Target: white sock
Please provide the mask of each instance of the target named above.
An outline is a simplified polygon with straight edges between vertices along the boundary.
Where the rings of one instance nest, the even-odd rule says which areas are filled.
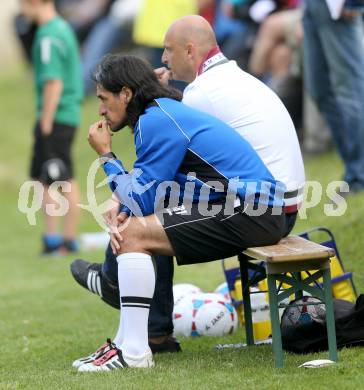
[[[123,330],[121,316],[121,308],[120,310],[120,322],[115,338],[113,339],[113,343],[120,348],[123,341]]]
[[[154,293],[155,283],[155,272],[151,256],[143,253],[125,253],[117,256],[118,266],[118,277],[120,296],[121,301],[119,329],[116,338],[116,343],[117,347],[127,354],[135,356],[143,355],[149,349],[148,338],[148,318],[151,301]]]

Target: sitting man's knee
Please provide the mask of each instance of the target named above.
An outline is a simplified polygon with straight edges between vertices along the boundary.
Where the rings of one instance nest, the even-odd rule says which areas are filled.
[[[136,217],[131,217],[124,223],[119,227],[119,231],[122,238],[120,253],[130,252],[135,251],[145,251],[145,240],[146,236],[145,227],[140,219]]]

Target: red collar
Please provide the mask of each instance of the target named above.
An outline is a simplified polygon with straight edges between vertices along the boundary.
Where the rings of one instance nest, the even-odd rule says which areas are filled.
[[[203,73],[206,69],[208,66],[207,61],[208,63],[208,60],[216,55],[221,53],[222,55],[220,48],[217,46],[216,46],[210,50],[206,55],[201,63],[198,68],[197,75],[199,75]]]

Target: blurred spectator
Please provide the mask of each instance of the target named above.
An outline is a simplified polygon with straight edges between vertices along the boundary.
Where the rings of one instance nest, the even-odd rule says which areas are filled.
[[[287,75],[291,71],[293,63],[296,67],[293,71],[299,73],[298,65],[299,61],[293,61],[294,51],[298,51],[302,40],[302,31],[301,20],[303,12],[301,7],[291,10],[286,10],[274,13],[266,18],[260,27],[254,45],[249,62],[249,71],[256,76],[261,77],[268,73],[278,77]],[[282,61],[276,64],[274,62],[274,56],[280,57]]]
[[[107,14],[112,4],[116,0],[56,0],[58,12],[70,23],[76,34],[80,43],[82,43],[96,22]]]
[[[332,138],[328,127],[317,107],[305,89],[303,92],[303,126],[302,124],[303,134],[302,147],[304,155],[316,155],[326,153],[332,146]]]
[[[110,9],[108,14],[97,22],[92,28],[84,42],[82,50],[82,72],[86,94],[90,93],[94,91],[94,83],[90,77],[95,67],[104,55],[112,51],[131,40],[131,33],[132,25],[143,0],[116,0]]]
[[[294,121],[296,128],[300,128],[302,124],[302,86],[301,63],[301,45],[303,32],[301,23],[302,13],[302,7],[275,12],[267,17],[260,26],[253,48],[250,58],[248,68],[249,72],[265,81],[280,97],[290,113]]]
[[[349,184],[351,192],[362,191],[364,187],[364,111],[362,107],[364,100],[364,72],[363,20],[360,13],[364,8],[364,0],[331,0],[330,4],[324,0],[305,0],[305,9],[303,21],[304,27],[304,59],[305,85],[308,91],[313,98],[328,124],[337,147],[345,166],[344,180]]]
[[[231,18],[238,20],[240,23],[240,31],[236,31],[224,42],[223,47],[224,52],[231,58],[235,59],[243,69],[247,69],[250,53],[253,47],[257,32],[261,23],[273,12],[293,7],[297,5],[297,0],[222,0],[222,9],[225,14]]]
[[[78,46],[77,40],[71,28],[64,19],[58,16],[53,0],[21,0],[22,14],[38,25],[32,48],[32,55],[37,103],[37,119],[34,129],[34,136],[33,153],[30,172],[31,177],[43,186],[42,203],[44,217],[43,254],[77,251],[76,237],[79,215],[79,192],[77,184],[73,178],[73,168],[71,158],[71,149],[76,129],[80,121],[82,94],[82,85]],[[59,192],[67,199],[62,236],[58,231],[58,212],[60,208]]]
[[[240,31],[237,31],[224,42],[223,49],[224,53],[230,58],[236,60],[240,67],[246,70],[249,57],[256,35],[261,20],[257,20],[253,19],[258,15],[258,19],[264,19],[267,8],[263,14],[256,15],[256,13],[251,13],[251,11],[255,9],[254,5],[262,0],[224,0],[222,6],[223,12],[231,18],[240,22],[241,27]],[[268,3],[264,2],[264,4],[269,4],[273,3],[273,10],[275,6],[274,1],[268,0]],[[271,12],[271,7],[268,7],[268,12]]]
[[[197,13],[201,2],[202,4],[207,0],[143,0],[140,12],[137,16],[134,24],[133,33],[134,42],[144,48],[146,51],[148,59],[154,68],[158,68],[162,66],[161,58],[164,50],[164,36],[169,26],[177,19],[183,16]],[[185,89],[186,83],[179,81],[173,81],[170,85],[181,90]]]
[[[246,33],[247,27],[243,21],[233,18],[233,6],[230,2],[230,0],[214,0],[209,3],[214,9],[214,14],[212,20],[207,19],[210,23],[215,33],[218,44],[227,56],[233,59],[239,58],[242,44],[245,38],[244,34]],[[203,9],[199,13],[203,15]]]
[[[182,16],[198,13],[198,0],[170,0],[166,1],[162,0],[143,0],[140,13],[138,14],[134,25],[133,34],[133,38],[136,44],[143,46],[148,50],[149,59],[153,67],[159,67],[162,65],[161,60],[164,44],[164,36],[168,28],[172,22]]]

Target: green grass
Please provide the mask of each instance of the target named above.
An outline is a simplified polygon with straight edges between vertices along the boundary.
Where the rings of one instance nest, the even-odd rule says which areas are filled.
[[[285,369],[274,369],[271,347],[255,347],[248,350],[234,350],[214,351],[215,343],[240,342],[244,337],[241,328],[235,335],[220,339],[208,338],[182,339],[183,354],[156,357],[156,368],[152,370],[130,370],[101,374],[83,374],[75,372],[71,367],[72,360],[91,352],[103,342],[107,336],[114,336],[119,314],[74,283],[68,270],[73,257],[55,258],[43,258],[38,255],[40,249],[41,215],[37,213],[37,226],[29,226],[24,214],[19,212],[17,206],[19,188],[27,178],[33,120],[33,103],[31,77],[29,72],[21,67],[0,75],[1,112],[0,177],[1,220],[0,229],[0,389],[109,389],[113,388],[138,389],[207,389],[248,387],[252,389],[322,389],[327,388],[338,389],[361,388],[364,378],[362,367],[364,352],[362,348],[349,349],[339,352],[340,362],[333,367],[316,370],[299,370],[298,365],[313,358],[326,358],[326,354],[302,356],[285,354]],[[295,232],[318,226],[326,226],[334,232],[347,269],[352,271],[359,292],[364,288],[364,274],[362,244],[364,240],[363,217],[364,213],[363,194],[350,197],[346,214],[341,217],[326,217],[323,212],[323,205],[327,199],[308,211],[308,219],[298,221]],[[86,203],[86,175],[89,164],[95,157],[86,140],[88,125],[98,118],[96,100],[92,98],[85,103],[82,127],[78,133],[74,152],[78,179],[82,190],[82,202]],[[215,288],[223,279],[220,262],[176,268],[175,282],[192,282],[207,291]],[[307,179],[319,181],[324,187],[329,181],[341,178],[342,166],[335,153],[305,160]],[[115,137],[115,151],[131,167],[134,156],[132,135],[127,131]],[[89,212],[83,211],[80,231],[97,231],[98,227]],[[93,261],[102,261],[102,250],[79,255]],[[100,194],[100,198],[107,196],[105,188]]]

